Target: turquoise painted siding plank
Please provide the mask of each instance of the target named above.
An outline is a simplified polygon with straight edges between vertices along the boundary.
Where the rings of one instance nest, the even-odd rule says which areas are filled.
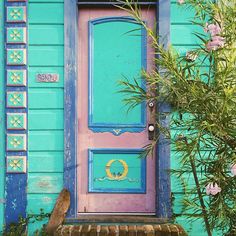
[[[64,22],[64,14],[63,16],[64,11],[63,6],[64,8],[64,4],[60,3],[47,3],[43,2],[45,3],[30,3],[28,9],[28,18],[29,24],[36,24],[34,23],[41,24],[41,23],[48,24],[52,24],[50,23],[59,24],[63,24]]]
[[[175,45],[174,48],[179,52],[180,56],[184,56],[182,57],[186,56],[186,53],[192,50],[194,50],[198,47],[194,45],[189,46],[191,45]],[[201,62],[201,66],[204,67],[209,67],[210,64],[208,60],[204,60],[203,62],[204,57],[202,56],[196,59],[196,63],[199,59]]]
[[[29,88],[40,87],[59,87],[63,88],[64,86],[64,68],[62,67],[30,67],[28,71],[28,84]],[[59,82],[53,83],[40,83],[36,81],[36,75],[42,73],[54,73],[59,75]]]
[[[64,21],[64,0],[29,0],[29,7],[28,11],[29,19],[29,49],[28,53],[29,69],[28,74],[29,96],[29,112],[28,119],[29,133],[28,144],[29,148],[28,161],[28,204],[27,211],[31,214],[40,214],[40,207],[46,212],[50,212],[53,208],[58,194],[61,190],[63,186],[63,174],[64,152],[63,154],[64,144],[63,119],[64,93],[63,89],[64,85],[64,29],[63,25]],[[35,76],[40,73],[55,73],[59,75],[59,82],[55,83],[38,83]],[[40,222],[36,222],[28,226],[28,235],[34,235],[35,230],[40,229],[47,221],[47,219]]]
[[[4,104],[4,92],[5,94],[4,84],[4,42],[4,1],[0,1],[0,79],[0,109],[0,118],[1,116],[0,123],[0,141],[1,139],[0,146],[0,171],[1,169],[0,173],[0,230],[1,232],[4,222],[4,201],[5,195],[4,197],[5,176],[5,171],[3,171],[5,168],[5,150],[4,152],[5,146],[5,125],[4,127],[5,122],[5,118],[4,111],[5,113]]]
[[[28,171],[29,173],[36,172],[40,173],[45,172],[63,172],[63,159],[64,157],[63,152],[29,152],[28,157]]]
[[[205,33],[203,31],[203,28],[199,26],[185,25],[171,25],[171,41],[173,45],[196,45],[203,42],[199,39],[197,37],[193,34],[197,32],[201,33]]]
[[[181,152],[175,151],[172,149],[171,158],[171,169],[181,169],[181,163],[182,155],[184,154],[179,153]],[[211,151],[207,150],[202,150],[199,155],[195,156],[198,158],[200,157],[202,158],[207,159],[211,157],[212,157],[213,153]],[[200,167],[198,168],[197,169],[198,172],[204,171],[206,170],[202,169]]]
[[[29,92],[29,109],[51,109],[49,108],[56,109],[63,108],[63,97],[64,99],[63,89],[55,88],[48,88],[40,89],[34,88],[36,89],[30,89]]]
[[[33,193],[58,193],[62,190],[63,186],[63,174],[61,173],[29,173],[28,176],[28,185],[27,190],[28,194]]]
[[[186,56],[186,53],[193,50],[197,49],[197,45],[175,45],[174,47],[176,50],[180,55],[180,56],[184,56],[182,57]],[[206,67],[208,67],[210,63],[208,62],[210,61],[206,60],[203,62],[204,57],[202,56],[198,58],[197,57],[196,62],[199,60],[204,63],[201,64],[201,66]]]
[[[181,56],[185,56],[187,52],[193,50],[197,48],[197,46],[191,45],[180,45],[182,46],[178,45],[178,46],[173,47],[179,52]]]
[[[184,215],[180,216],[179,215],[176,219],[176,222],[183,226],[186,231],[188,234],[188,236],[207,236],[207,234],[204,229],[204,222],[202,218],[196,217],[195,220],[191,221],[189,221],[189,217]],[[221,232],[213,232],[213,236],[221,236],[224,234]]]
[[[29,223],[27,230],[28,230],[28,236],[32,236],[39,235],[35,233],[39,232],[36,230],[40,230],[43,226],[43,225],[47,224],[48,220],[49,219],[45,219],[41,221],[37,221],[33,223]]]
[[[28,143],[29,147],[29,151],[63,151],[64,146],[63,145],[63,131],[29,131],[29,139]]]
[[[63,110],[30,110],[28,114],[29,131],[30,130],[48,130],[63,129],[64,122],[63,119]]]
[[[182,130],[176,130],[172,129],[171,132],[172,142],[171,147],[171,151],[176,152],[177,150],[175,143],[176,140],[178,140],[178,137],[181,136],[187,136],[192,135],[194,134],[186,130],[180,129]],[[214,146],[212,145],[211,147],[208,143],[202,142],[201,141],[199,145],[202,152],[203,151],[214,151]],[[206,136],[205,137],[206,139]]]
[[[47,194],[43,193],[45,194],[28,194],[28,199],[27,212],[30,214],[35,214],[33,215],[40,214],[41,210],[42,209],[44,213],[51,213],[54,205],[58,196],[58,194]]]
[[[29,25],[29,45],[48,45],[46,44],[55,45],[63,45],[64,41],[64,30],[63,25]]]
[[[180,5],[176,3],[172,3],[171,6],[171,24],[191,24],[190,21],[191,20],[193,20],[194,12],[194,10],[189,8],[187,10],[185,7],[181,6]]]
[[[181,178],[178,177],[174,174],[172,174],[171,177],[171,191],[175,193],[184,193],[185,191],[188,192],[194,187],[195,187],[195,182],[192,174],[188,174],[181,176]]]
[[[63,46],[29,46],[28,54],[29,66],[63,66],[64,64],[64,50]]]
[[[198,208],[199,211],[197,212],[193,209],[187,209],[189,210],[184,209],[184,203],[183,201],[185,197],[185,195],[181,193],[173,193],[172,198],[173,196],[173,211],[175,215],[190,214],[201,214],[201,210],[202,209]],[[193,200],[198,203],[198,207],[200,204],[198,200],[197,202],[197,194],[193,195],[194,194],[190,194],[187,199]],[[207,203],[209,200],[209,196],[205,196],[204,199]]]

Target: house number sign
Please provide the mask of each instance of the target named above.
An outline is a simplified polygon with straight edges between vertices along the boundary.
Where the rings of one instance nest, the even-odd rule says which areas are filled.
[[[51,73],[38,73],[40,74],[36,74],[36,81],[42,83],[54,83],[59,81],[59,74]]]

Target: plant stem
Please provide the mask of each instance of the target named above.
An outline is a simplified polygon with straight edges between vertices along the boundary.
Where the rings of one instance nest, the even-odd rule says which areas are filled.
[[[212,232],[211,231],[210,226],[207,215],[207,212],[202,195],[200,186],[199,182],[196,168],[194,160],[191,154],[190,155],[190,162],[195,183],[197,188],[197,192],[200,203],[202,210],[203,215],[206,228],[208,236],[212,236]]]

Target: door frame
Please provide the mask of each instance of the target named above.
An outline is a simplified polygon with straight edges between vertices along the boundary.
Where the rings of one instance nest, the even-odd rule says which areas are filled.
[[[78,4],[78,0],[64,0],[64,187],[70,191],[71,199],[70,207],[67,214],[67,218],[77,218],[77,156],[77,142],[79,138],[77,135],[78,126],[77,121],[77,71],[80,68],[77,68],[78,34],[78,17],[79,11],[77,6]],[[170,175],[168,170],[170,169],[170,141],[166,139],[161,134],[159,141],[156,155],[157,159],[156,172],[156,217],[161,218],[171,218],[172,214]],[[156,4],[158,24],[157,25],[157,31],[160,37],[159,42],[163,44],[166,49],[170,42],[170,0],[160,0],[156,2],[140,2],[140,4]],[[159,116],[159,120],[165,127],[169,127],[169,120],[170,106],[167,104],[158,104],[158,110],[163,114]],[[96,2],[95,4],[114,4],[117,2]]]

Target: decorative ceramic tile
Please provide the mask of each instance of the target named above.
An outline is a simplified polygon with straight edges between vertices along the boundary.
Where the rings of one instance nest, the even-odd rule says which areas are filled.
[[[6,18],[7,22],[26,22],[26,7],[22,6],[10,6],[12,7],[7,7],[7,14]]]
[[[6,160],[7,168],[7,173],[26,173],[26,157],[24,156],[7,156],[7,162]]]
[[[26,71],[24,70],[7,70],[7,86],[26,86]]]
[[[7,28],[7,43],[12,44],[25,44],[26,42],[26,28],[24,27],[16,27],[12,28]]]
[[[7,92],[7,107],[10,108],[26,108],[26,92]]]
[[[24,113],[7,113],[7,129],[10,130],[25,130],[26,128],[26,114]]]
[[[7,151],[26,151],[26,135],[24,134],[7,134]]]
[[[26,0],[6,0],[9,2],[26,2]]]
[[[26,65],[26,49],[7,49],[7,65]]]

